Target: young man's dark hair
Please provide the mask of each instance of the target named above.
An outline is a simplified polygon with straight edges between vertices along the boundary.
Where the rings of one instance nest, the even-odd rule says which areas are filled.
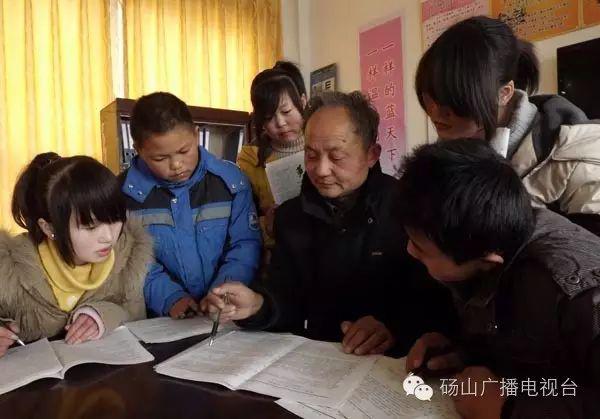
[[[325,92],[317,96],[312,97],[307,104],[304,114],[304,129],[312,115],[321,108],[328,107],[340,107],[346,109],[357,132],[363,141],[366,148],[376,143],[380,118],[378,112],[364,95],[357,90],[347,94],[340,92]]]
[[[534,225],[530,197],[518,176],[507,161],[490,148],[483,140],[463,139],[421,146],[410,156],[405,158],[400,180],[399,216],[403,225],[421,231],[445,253],[459,263],[478,258],[492,252],[500,253],[505,259],[509,259],[530,236]]]
[[[194,130],[194,125],[192,117],[188,107],[183,101],[171,93],[163,92],[156,92],[140,97],[136,102],[133,109],[130,124],[131,135],[136,146],[141,147],[146,139],[151,136],[157,134],[164,134],[170,131],[178,125],[188,126],[190,130]]]
[[[401,204],[397,214],[409,237],[407,252],[426,266],[431,276],[451,290],[456,311],[460,314],[460,335],[451,337],[434,332],[424,334],[416,341],[407,355],[406,368],[422,376],[428,374],[455,375],[456,385],[485,388],[485,396],[461,393],[454,399],[457,412],[466,418],[599,418],[600,411],[600,238],[552,211],[532,208],[530,198],[514,170],[482,140],[460,139],[421,146],[405,160],[397,198]],[[578,387],[570,394],[556,391],[553,397],[542,389],[551,382],[564,386]],[[517,384],[514,392],[508,392],[505,387],[511,379]],[[534,392],[527,390],[526,384],[537,388]]]

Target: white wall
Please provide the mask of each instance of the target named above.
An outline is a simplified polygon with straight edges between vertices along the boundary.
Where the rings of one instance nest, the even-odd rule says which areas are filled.
[[[399,15],[403,15],[404,33],[404,85],[406,109],[407,150],[427,140],[426,117],[421,109],[414,93],[413,84],[418,61],[423,53],[421,37],[420,14],[420,0],[282,0],[282,18],[284,37],[284,56],[300,64],[308,86],[309,75],[310,71],[332,63],[338,63],[338,89],[344,91],[360,89],[359,57],[358,52],[358,35],[359,31]],[[600,37],[600,25],[535,43],[541,65],[541,77],[540,92],[556,93],[556,48],[594,38]]]
[[[419,21],[420,17],[419,1],[415,0],[399,1],[395,0],[282,0],[283,9],[294,3],[298,4],[299,60],[308,86],[309,72],[332,63],[338,63],[338,90],[347,91],[360,89],[359,57],[358,52],[358,33],[362,30],[400,15],[404,16],[404,83],[406,110],[406,124],[407,144],[409,148],[424,141],[426,137],[426,118],[414,96],[412,86],[418,60],[422,53]],[[283,19],[283,32],[293,25]],[[294,58],[284,46],[284,56]]]
[[[309,87],[309,78],[311,69],[310,62],[311,58],[308,31],[307,31],[309,19],[308,11],[310,8],[310,1],[302,0],[280,0],[281,2],[283,53],[285,59],[298,64],[303,74],[307,88]]]
[[[299,29],[298,0],[280,0],[281,2],[282,37],[282,45],[285,58],[296,63],[300,63],[299,48]]]

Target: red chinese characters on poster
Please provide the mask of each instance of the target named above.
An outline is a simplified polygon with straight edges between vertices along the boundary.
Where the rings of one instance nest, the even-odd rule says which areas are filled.
[[[368,96],[380,115],[380,121],[378,141],[382,148],[382,152],[380,160],[383,171],[388,174],[395,175],[400,164],[401,157],[405,151],[405,116],[403,86],[402,21],[399,17],[359,33],[359,45],[361,80],[361,88],[364,94]]]

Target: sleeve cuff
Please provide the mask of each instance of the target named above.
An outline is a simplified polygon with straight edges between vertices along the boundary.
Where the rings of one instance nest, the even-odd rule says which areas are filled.
[[[168,316],[171,309],[174,304],[182,298],[188,296],[188,294],[184,291],[176,291],[167,297],[164,302],[163,307],[163,311],[160,315],[167,316]]]
[[[105,332],[105,327],[100,315],[96,310],[89,306],[85,306],[80,308],[73,314],[72,321],[73,323],[80,315],[85,314],[92,318],[96,323],[98,327],[98,333],[94,336],[89,339],[96,340],[102,337]]]
[[[233,322],[240,327],[248,329],[261,330],[267,329],[272,326],[273,322],[273,304],[269,296],[263,293],[258,292],[263,296],[263,303],[261,307],[258,312],[247,318]]]

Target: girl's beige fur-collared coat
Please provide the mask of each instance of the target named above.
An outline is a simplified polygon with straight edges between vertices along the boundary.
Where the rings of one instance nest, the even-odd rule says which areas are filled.
[[[26,342],[46,337],[53,337],[63,332],[71,314],[60,309],[44,271],[37,248],[26,233],[13,237],[4,231],[0,231],[0,318],[16,321],[20,328],[19,337]],[[106,332],[110,331],[127,321],[145,318],[146,314],[143,291],[143,287],[148,267],[153,258],[152,241],[140,223],[130,220],[125,225],[115,247],[115,260],[113,268],[107,279],[99,288],[85,292],[71,313],[84,306],[94,308],[103,320]]]

